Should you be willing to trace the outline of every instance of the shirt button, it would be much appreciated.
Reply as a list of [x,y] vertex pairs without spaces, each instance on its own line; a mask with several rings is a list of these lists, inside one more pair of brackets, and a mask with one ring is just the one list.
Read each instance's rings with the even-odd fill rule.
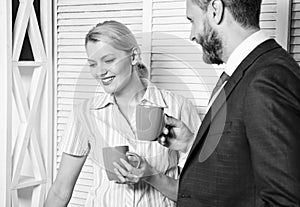
[[181,194],[181,198],[184,198],[187,197],[183,194]]

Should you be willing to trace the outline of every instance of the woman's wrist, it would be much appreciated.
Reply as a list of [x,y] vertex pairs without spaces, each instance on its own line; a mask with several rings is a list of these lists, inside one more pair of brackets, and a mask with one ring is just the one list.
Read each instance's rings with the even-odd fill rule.
[[147,176],[143,178],[144,181],[150,184],[151,183],[155,182],[155,181],[160,175],[160,174],[155,168],[151,167],[151,169]]
[[146,177],[144,180],[147,183],[159,191],[167,197],[172,200],[176,202],[177,201],[178,187],[178,180],[175,179],[166,175],[163,173],[156,172],[156,173],[151,176]]

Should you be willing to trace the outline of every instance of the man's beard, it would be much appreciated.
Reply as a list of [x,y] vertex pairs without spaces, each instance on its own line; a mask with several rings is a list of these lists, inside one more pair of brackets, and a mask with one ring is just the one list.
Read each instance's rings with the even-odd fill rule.
[[203,59],[205,63],[212,64],[222,64],[223,62],[222,58],[221,60],[222,50],[223,48],[221,39],[219,38],[217,32],[213,30],[213,29],[205,20],[204,27],[204,35],[202,36],[198,35],[198,44],[200,44],[202,46],[203,50]]

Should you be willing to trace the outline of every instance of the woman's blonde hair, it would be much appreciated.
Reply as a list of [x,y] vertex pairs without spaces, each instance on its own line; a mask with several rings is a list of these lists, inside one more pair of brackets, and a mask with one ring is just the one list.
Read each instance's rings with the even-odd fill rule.
[[128,53],[131,53],[135,48],[137,51],[137,56],[138,61],[135,65],[135,69],[136,69],[140,78],[148,78],[149,73],[147,67],[141,62],[140,53],[140,49],[136,40],[134,36],[130,30],[123,24],[119,22],[111,20],[109,21],[104,21],[103,23],[99,23],[88,32],[85,39],[85,46],[86,46],[88,42],[95,42],[102,41],[110,45],[116,49],[124,51]]

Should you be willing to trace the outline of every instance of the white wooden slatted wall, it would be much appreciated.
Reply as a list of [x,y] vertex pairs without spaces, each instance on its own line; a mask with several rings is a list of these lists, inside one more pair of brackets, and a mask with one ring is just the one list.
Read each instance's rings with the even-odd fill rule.
[[[66,125],[67,118],[72,107],[73,102],[77,102],[93,96],[97,83],[90,74],[88,68],[84,67],[86,64],[86,56],[84,44],[85,34],[95,25],[100,22],[113,19],[121,22],[127,25],[133,33],[141,34],[142,28],[142,0],[88,0],[84,1],[80,0],[58,0],[57,5],[57,101],[57,143],[60,143],[63,131]],[[82,172],[77,182],[73,196],[69,206],[83,206],[88,192],[93,182],[93,166],[89,159],[84,167]],[[59,166],[60,158],[60,154],[57,157],[57,167]],[[138,42],[141,42],[141,38],[138,36]]]
[[[89,0],[85,1],[79,0],[57,0],[57,49],[57,81],[57,121],[57,143],[59,144],[70,111],[73,103],[92,96],[95,90],[96,83],[90,75],[88,69],[83,69],[86,62],[86,57],[84,45],[84,38],[86,33],[92,26],[101,21],[112,19],[120,21],[126,24],[137,36],[138,41],[144,51],[143,57],[146,64],[151,66],[151,80],[160,87],[173,91],[182,95],[190,99],[197,108],[202,118],[205,114],[205,111],[210,94],[224,66],[213,66],[205,64],[202,60],[202,51],[200,46],[189,41],[190,25],[185,16],[185,0]],[[93,182],[92,178],[93,174],[93,167],[89,159],[84,167],[76,186],[72,199],[69,206],[83,206],[89,189]],[[261,27],[275,37],[276,17],[276,0],[263,0],[261,19]],[[57,156],[57,167],[59,166],[60,156]],[[142,31],[151,33],[140,35]],[[148,50],[151,50],[150,56]]]
[[293,0],[292,3],[292,13],[291,24],[290,43],[290,53],[295,59],[298,63],[299,65],[300,63],[300,0]]
[[274,38],[276,37],[276,27],[277,9],[277,1],[283,1],[281,0],[262,0],[261,14],[260,17],[260,25],[261,29],[267,32]]
[[[190,99],[196,106],[202,118],[205,114],[206,108],[210,94],[224,66],[213,66],[205,64],[202,59],[202,51],[200,46],[189,41],[190,25],[186,17],[185,4],[185,0],[153,0],[152,9],[152,27],[153,31],[152,36],[151,78],[153,82],[162,87],[180,94]],[[266,31],[275,38],[276,16],[276,0],[263,0],[261,19],[261,28]]]
[[185,0],[167,1],[169,0],[154,0],[152,17],[153,29],[152,39],[151,78],[154,83],[161,87],[182,95],[190,99],[197,107],[203,117],[209,95],[208,91],[212,90],[217,77],[216,72],[221,69],[214,70],[213,66],[205,64],[202,59],[202,51],[200,46],[194,43],[189,40],[190,29],[190,25],[186,17]]

